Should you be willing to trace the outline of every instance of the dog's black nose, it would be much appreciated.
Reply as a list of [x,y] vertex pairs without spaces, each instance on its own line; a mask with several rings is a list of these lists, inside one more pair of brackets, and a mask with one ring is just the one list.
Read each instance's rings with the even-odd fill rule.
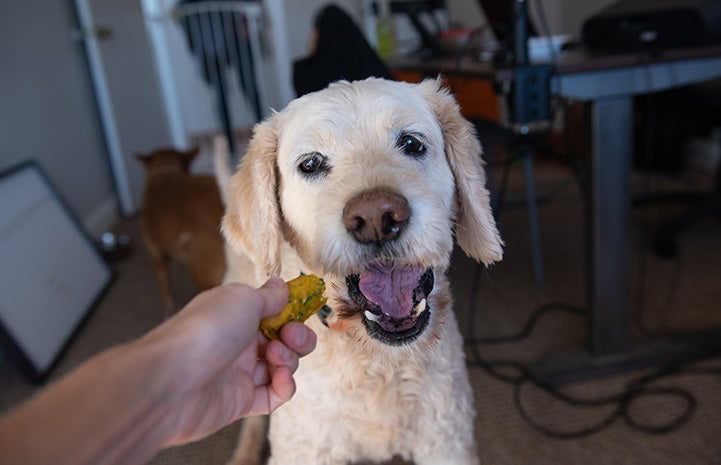
[[346,230],[353,236],[355,240],[363,244],[372,243],[380,244],[394,240],[398,237],[409,220],[411,215],[410,208],[406,199],[398,194],[382,189],[375,189],[365,191],[348,201],[343,212],[343,219]]

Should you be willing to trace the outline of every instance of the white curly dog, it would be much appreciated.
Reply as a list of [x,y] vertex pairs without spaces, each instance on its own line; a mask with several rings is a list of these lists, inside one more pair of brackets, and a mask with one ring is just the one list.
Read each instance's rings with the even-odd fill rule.
[[[435,79],[413,84],[371,78],[363,81],[334,83],[324,90],[295,99],[287,107],[256,126],[248,149],[227,187],[227,208],[222,228],[231,250],[229,279],[257,285],[277,274],[287,280],[301,273],[314,273],[326,280],[328,305],[307,323],[318,335],[317,349],[302,360],[296,374],[296,396],[272,414],[270,423],[271,465],[343,465],[360,461],[385,461],[396,455],[420,465],[470,465],[478,463],[474,440],[473,394],[468,380],[461,337],[453,311],[452,297],[446,275],[455,237],[459,246],[470,256],[488,265],[502,258],[502,244],[490,208],[479,144],[472,125],[462,117],[454,99]],[[232,464],[258,464],[265,434],[265,417],[247,419]]]

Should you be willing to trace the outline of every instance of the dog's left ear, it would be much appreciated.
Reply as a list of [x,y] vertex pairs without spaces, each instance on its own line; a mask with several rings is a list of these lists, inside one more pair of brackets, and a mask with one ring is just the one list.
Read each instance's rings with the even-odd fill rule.
[[456,222],[456,239],[460,247],[471,257],[487,265],[501,260],[503,243],[497,229],[490,205],[490,195],[485,186],[485,173],[481,157],[482,149],[474,128],[461,114],[459,106],[446,89],[442,88],[441,81],[438,79],[421,82],[419,89],[430,103],[442,130],[446,156],[454,176],[458,206]]
[[227,208],[222,224],[222,230],[227,241],[233,249],[247,256],[255,267],[256,277],[260,284],[272,276],[278,276],[281,270],[280,251],[282,238],[280,209],[277,192],[277,133],[271,119],[256,126],[246,154],[242,158],[239,168],[230,180],[228,188]]

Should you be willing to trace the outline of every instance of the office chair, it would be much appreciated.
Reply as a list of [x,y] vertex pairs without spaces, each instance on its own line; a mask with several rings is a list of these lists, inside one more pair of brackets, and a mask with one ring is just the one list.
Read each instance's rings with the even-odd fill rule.
[[[374,76],[389,79],[395,79],[393,73],[368,43],[363,34],[352,19],[338,6],[332,4],[320,10],[315,19],[316,46],[309,56],[295,62],[293,68],[293,83],[298,96],[324,88],[329,84],[339,79],[356,80]],[[543,287],[544,277],[541,255],[541,245],[536,206],[536,198],[533,175],[533,158],[531,154],[531,139],[527,137],[520,137],[513,131],[503,126],[498,122],[476,117],[467,117],[475,127],[491,166],[495,165],[497,160],[492,159],[498,147],[504,147],[515,153],[521,153],[523,162],[534,275],[537,286]],[[492,207],[496,213],[501,211],[503,205],[498,201],[503,199],[495,188],[493,169],[488,169],[488,181]]]

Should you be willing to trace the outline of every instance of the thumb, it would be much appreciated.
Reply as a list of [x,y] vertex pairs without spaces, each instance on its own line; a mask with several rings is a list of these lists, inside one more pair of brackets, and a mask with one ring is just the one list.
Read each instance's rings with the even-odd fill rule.
[[258,292],[263,302],[260,315],[261,319],[270,317],[278,314],[286,304],[288,301],[289,292],[287,286],[283,280],[279,278],[272,278],[258,288]]

